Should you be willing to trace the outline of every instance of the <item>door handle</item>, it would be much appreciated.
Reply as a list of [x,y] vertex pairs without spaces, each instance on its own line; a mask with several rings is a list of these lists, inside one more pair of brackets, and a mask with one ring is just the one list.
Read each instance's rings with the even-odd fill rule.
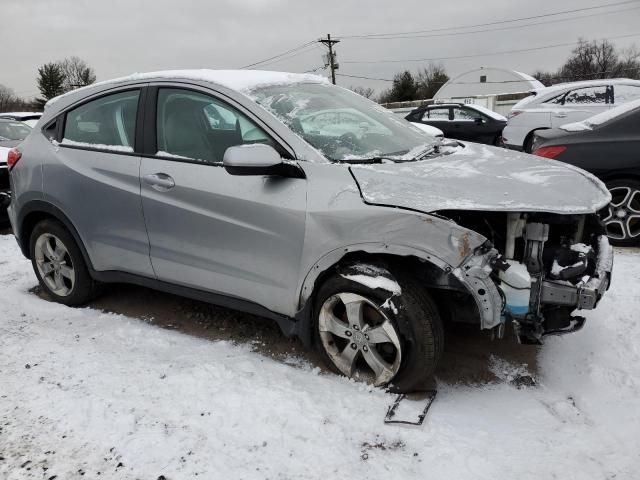
[[162,173],[158,173],[154,174],[148,174],[143,177],[144,182],[149,185],[153,188],[158,191],[167,191],[171,189],[175,186],[175,182],[172,177],[166,174]]
[[557,118],[566,118],[567,116],[567,114],[565,113],[556,113],[555,116]]

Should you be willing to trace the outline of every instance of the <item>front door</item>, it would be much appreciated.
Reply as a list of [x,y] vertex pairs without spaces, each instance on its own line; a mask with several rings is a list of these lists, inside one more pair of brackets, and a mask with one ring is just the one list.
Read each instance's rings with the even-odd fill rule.
[[158,279],[169,282],[249,300],[275,311],[293,313],[296,303],[296,288],[304,236],[306,211],[306,180],[263,176],[232,176],[221,166],[224,153],[229,146],[256,143],[275,144],[269,135],[236,106],[231,105],[205,92],[179,88],[159,88],[157,92],[156,127],[156,154],[143,159],[141,167],[142,201],[150,243],[151,260]]

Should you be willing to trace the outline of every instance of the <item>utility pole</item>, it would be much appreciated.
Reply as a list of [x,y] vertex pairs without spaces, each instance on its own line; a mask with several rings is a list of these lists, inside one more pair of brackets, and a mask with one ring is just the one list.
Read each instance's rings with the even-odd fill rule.
[[332,40],[330,34],[328,34],[326,39],[323,38],[319,39],[319,42],[327,46],[329,50],[328,58],[325,62],[325,65],[330,67],[331,71],[331,78],[334,85],[336,84],[335,75],[335,70],[339,69],[339,64],[335,60],[336,55],[333,49],[333,45],[339,43],[341,40]]

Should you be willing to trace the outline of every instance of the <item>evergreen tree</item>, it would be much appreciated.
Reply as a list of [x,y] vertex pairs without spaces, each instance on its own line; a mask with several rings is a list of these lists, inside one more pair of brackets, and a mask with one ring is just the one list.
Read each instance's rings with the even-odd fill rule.
[[36,99],[36,103],[42,106],[50,99],[63,93],[64,93],[64,83],[66,78],[59,64],[52,62],[44,65],[38,68],[38,73],[37,84],[42,96],[41,98]]

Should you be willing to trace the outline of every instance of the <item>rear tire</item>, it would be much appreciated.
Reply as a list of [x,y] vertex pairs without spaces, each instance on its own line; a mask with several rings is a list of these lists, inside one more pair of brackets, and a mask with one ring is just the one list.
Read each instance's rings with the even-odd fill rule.
[[612,196],[612,202],[600,212],[602,220],[605,225],[609,239],[611,244],[618,246],[633,246],[640,245],[640,182],[632,179],[627,179],[623,180],[613,180],[606,183],[608,189]]
[[40,222],[34,227],[30,237],[30,253],[33,269],[43,289],[57,302],[70,306],[77,306],[85,304],[95,296],[96,286],[90,275],[85,261],[79,247],[72,236],[62,224],[54,220],[47,219]]
[[[334,372],[379,386],[389,386],[393,391],[402,392],[422,391],[434,388],[434,373],[443,351],[444,337],[441,319],[436,306],[426,290],[408,275],[401,272],[391,273],[387,268],[376,265],[359,263],[344,267],[325,281],[316,294],[314,305],[315,337],[317,347],[326,363]],[[363,322],[359,325],[351,314],[362,310]],[[372,364],[382,373],[378,374]]]
[[531,153],[532,152],[534,137],[534,132],[531,132],[526,138],[523,145],[523,152],[527,153]]

